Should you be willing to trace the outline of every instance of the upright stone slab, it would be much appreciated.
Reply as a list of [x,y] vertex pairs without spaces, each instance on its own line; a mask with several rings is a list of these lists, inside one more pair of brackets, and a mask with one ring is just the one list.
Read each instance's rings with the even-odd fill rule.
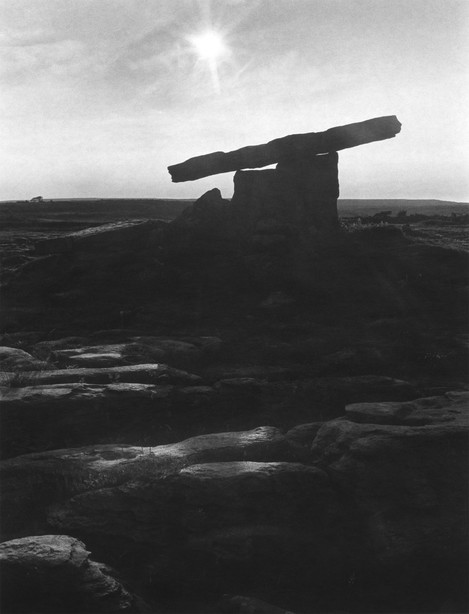
[[304,158],[287,159],[278,163],[276,169],[245,171],[238,171],[234,177],[234,193],[232,201],[233,214],[235,221],[248,230],[253,231],[265,224],[275,224],[286,225],[301,229],[312,229],[321,231],[332,230],[338,227],[337,199],[339,194],[338,171],[338,152],[331,153]]

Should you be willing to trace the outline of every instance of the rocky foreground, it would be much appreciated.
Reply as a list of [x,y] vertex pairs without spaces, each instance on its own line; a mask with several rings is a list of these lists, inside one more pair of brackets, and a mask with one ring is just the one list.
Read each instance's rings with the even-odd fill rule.
[[2,444],[1,481],[3,493],[0,554],[3,612],[307,613],[336,612],[466,612],[467,606],[468,411],[466,325],[467,258],[462,253],[414,242],[397,230],[385,228],[351,234],[339,230],[327,237],[298,237],[292,228],[261,224],[248,240],[227,231],[226,203],[211,195],[171,224],[141,222],[41,243],[26,265],[9,273],[4,291],[5,321],[0,347]]

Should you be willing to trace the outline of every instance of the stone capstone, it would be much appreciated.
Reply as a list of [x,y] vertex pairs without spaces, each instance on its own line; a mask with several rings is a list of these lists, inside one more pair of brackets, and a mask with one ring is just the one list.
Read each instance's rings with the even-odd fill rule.
[[234,151],[226,152],[216,152],[192,158],[182,163],[167,167],[174,182],[192,180],[219,173],[238,170],[245,168],[256,168],[266,166],[287,159],[301,159],[308,158],[316,154],[322,154],[394,137],[401,130],[401,125],[396,116],[386,116],[328,129],[324,132],[316,133],[294,134],[272,140],[265,144],[244,147]]

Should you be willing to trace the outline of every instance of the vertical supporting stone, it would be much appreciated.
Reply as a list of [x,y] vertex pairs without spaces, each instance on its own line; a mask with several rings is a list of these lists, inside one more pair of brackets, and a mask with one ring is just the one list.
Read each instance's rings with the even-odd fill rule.
[[237,222],[248,230],[254,231],[259,224],[277,224],[290,226],[302,230],[311,229],[321,231],[331,230],[338,227],[337,199],[339,194],[338,173],[338,155],[336,151],[327,154],[314,156],[308,159],[292,159],[279,162],[276,169],[253,171],[238,171],[233,178],[235,187],[232,202],[233,215]]

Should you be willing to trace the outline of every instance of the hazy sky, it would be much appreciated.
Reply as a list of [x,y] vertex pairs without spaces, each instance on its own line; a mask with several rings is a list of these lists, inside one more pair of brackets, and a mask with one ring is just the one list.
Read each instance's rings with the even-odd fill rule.
[[[394,139],[340,152],[339,174],[342,198],[432,198],[469,201],[469,125],[468,120],[469,0],[0,0],[1,52],[0,113],[0,199],[78,197],[197,197],[211,187],[219,187],[226,198],[232,195],[232,173],[174,185],[165,167],[196,155],[260,143],[291,133],[317,131],[378,116],[396,114],[403,125],[401,133]],[[208,31],[224,37],[217,58],[194,45],[194,37]]]

